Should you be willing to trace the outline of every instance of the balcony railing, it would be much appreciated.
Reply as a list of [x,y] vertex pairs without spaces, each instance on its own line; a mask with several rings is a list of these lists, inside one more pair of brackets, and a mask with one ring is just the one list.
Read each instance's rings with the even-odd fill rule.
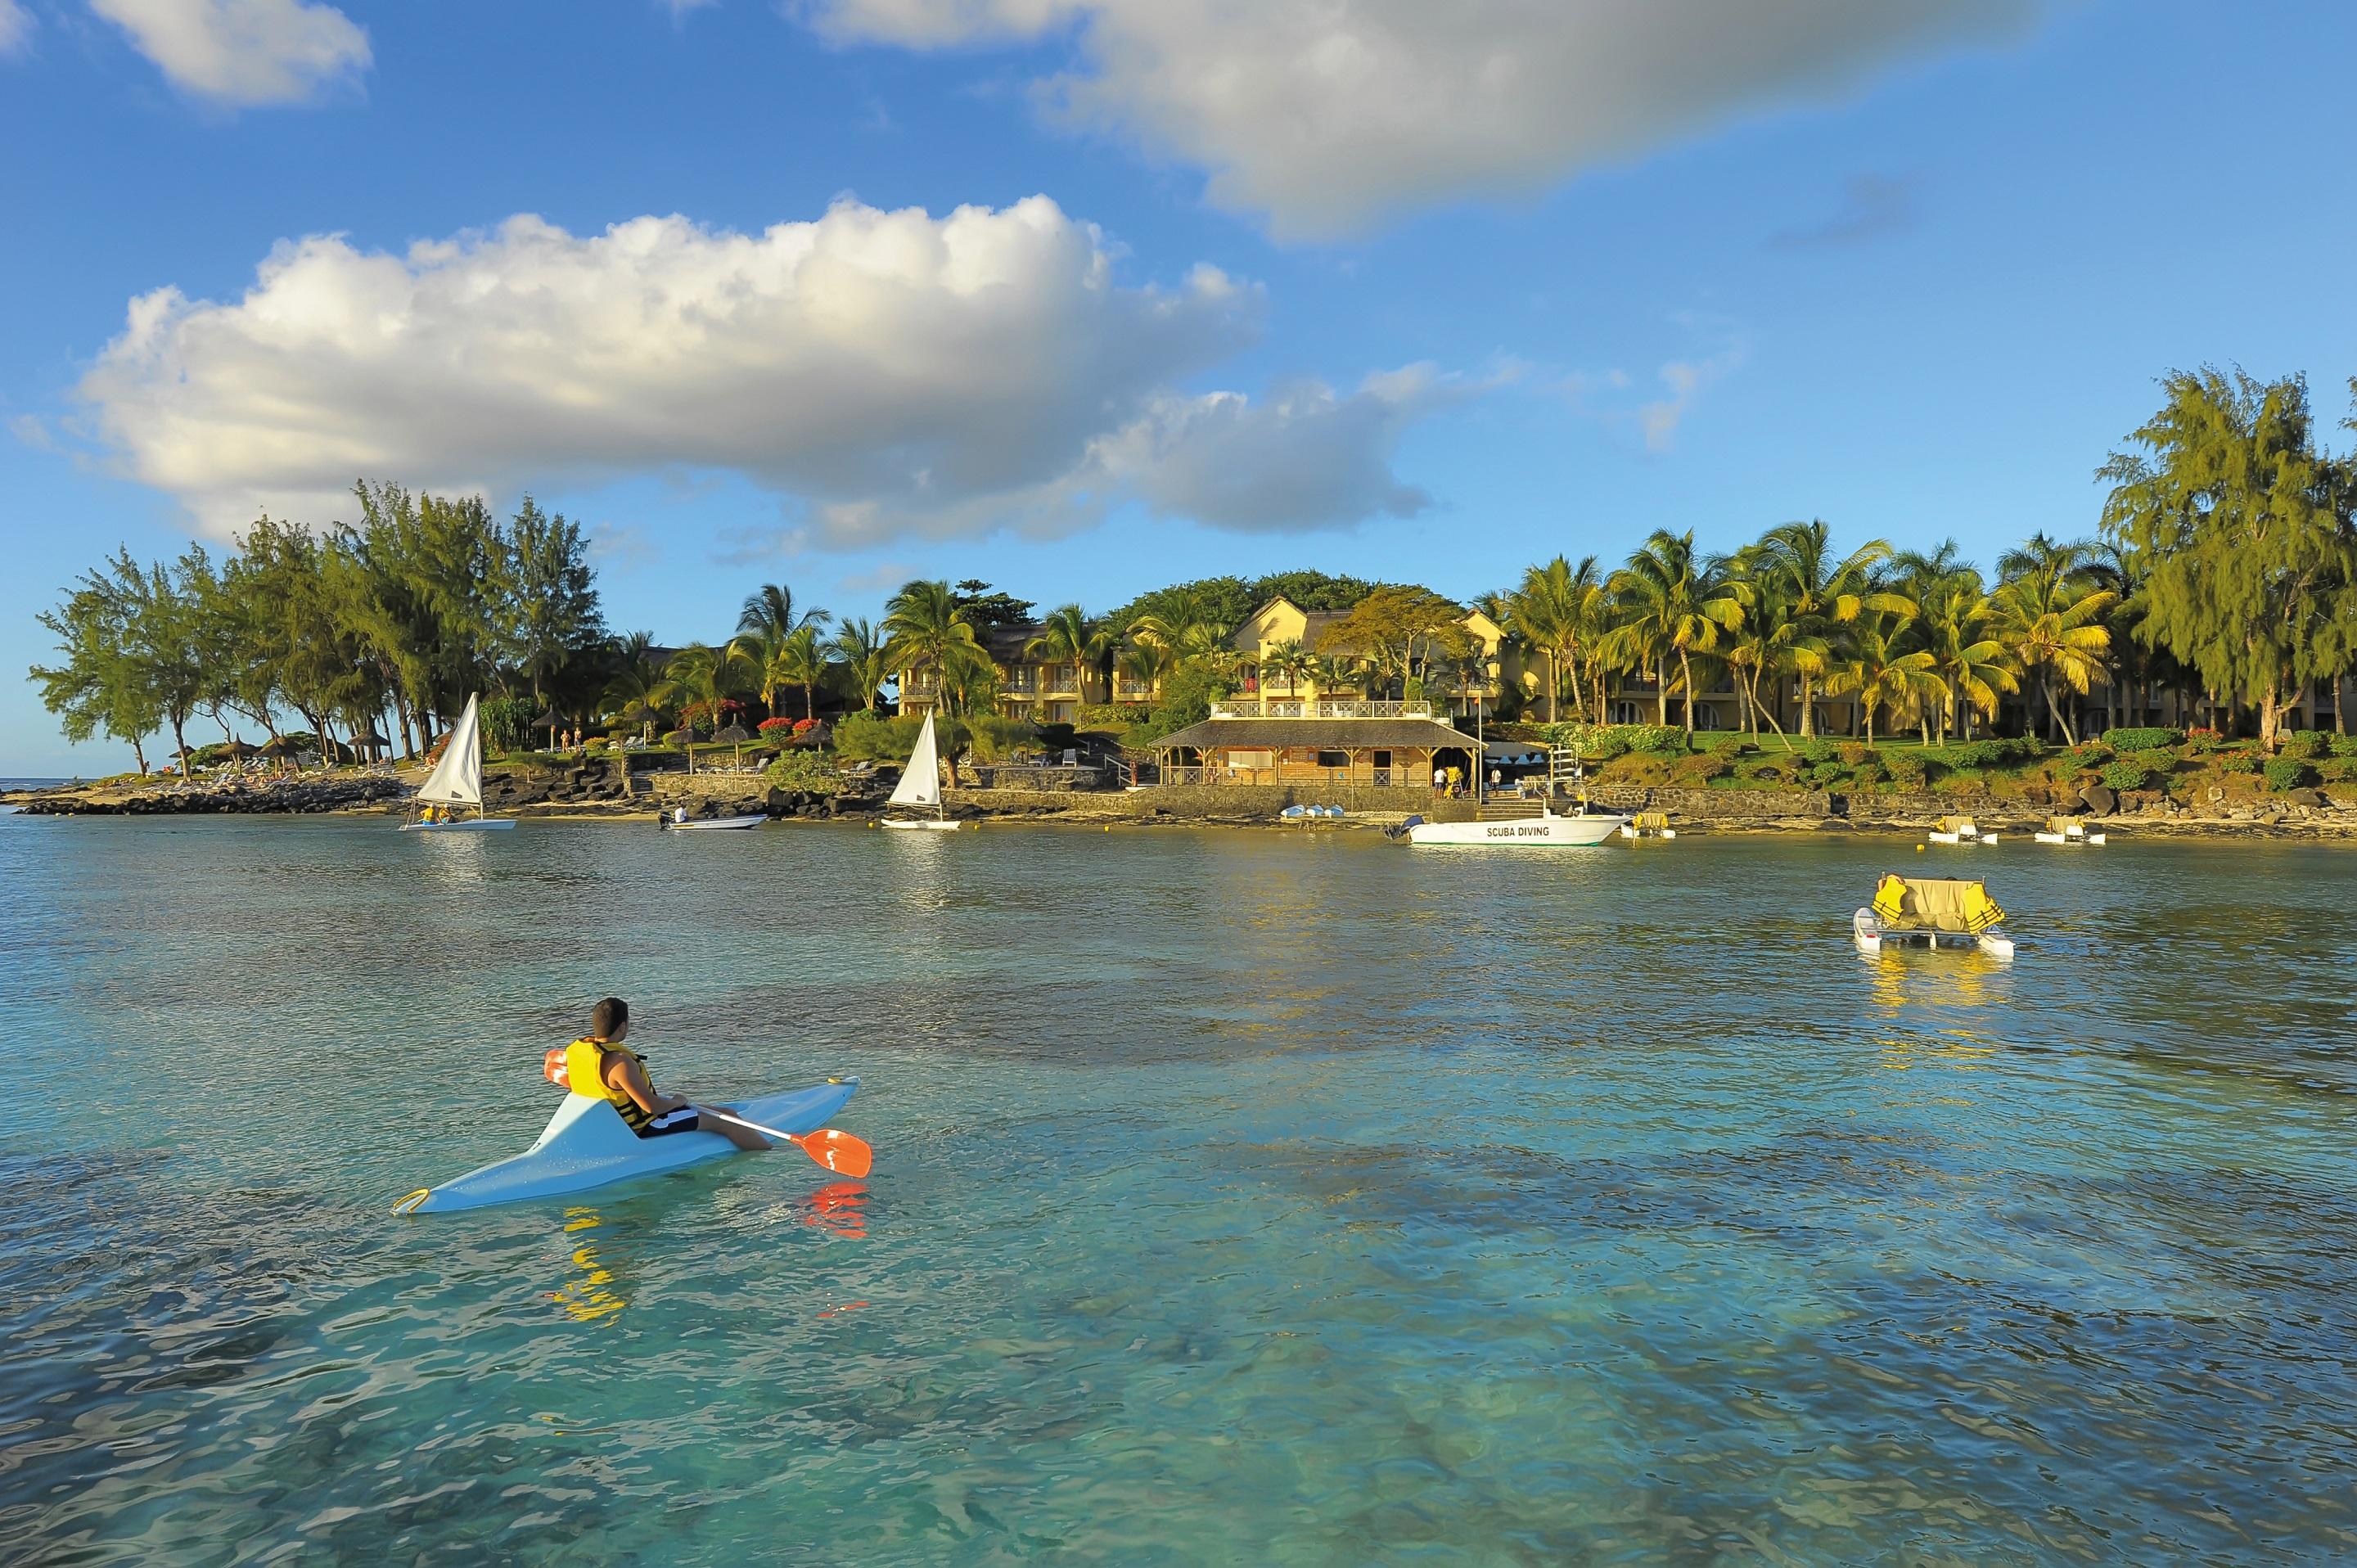
[[1323,698],[1299,699],[1247,698],[1221,701],[1211,704],[1211,718],[1433,718],[1433,707],[1428,702]]

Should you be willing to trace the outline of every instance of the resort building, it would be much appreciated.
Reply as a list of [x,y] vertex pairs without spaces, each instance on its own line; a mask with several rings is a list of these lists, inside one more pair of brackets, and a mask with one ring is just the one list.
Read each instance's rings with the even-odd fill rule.
[[[1310,662],[1332,651],[1323,645],[1328,633],[1345,612],[1306,611],[1280,595],[1255,609],[1231,638],[1229,646],[1243,657],[1244,695],[1278,700],[1361,697],[1358,684],[1322,693]],[[1464,668],[1436,665],[1425,681],[1425,697],[1440,711],[1457,714],[1471,712],[1478,699],[1493,703],[1506,683],[1522,682],[1524,674],[1519,650],[1491,617],[1478,609],[1467,613],[1461,621],[1473,649]]]
[[1297,784],[1333,787],[1433,787],[1437,781],[1470,784],[1478,744],[1472,736],[1437,719],[1430,703],[1341,698],[1249,698],[1213,703],[1211,717],[1155,742],[1161,780],[1167,784]]

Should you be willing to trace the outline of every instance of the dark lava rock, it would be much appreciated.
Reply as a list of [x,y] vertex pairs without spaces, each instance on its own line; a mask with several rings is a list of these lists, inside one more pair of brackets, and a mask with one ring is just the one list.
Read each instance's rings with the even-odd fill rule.
[[2086,787],[2080,797],[2085,810],[2098,816],[2108,816],[2117,810],[2118,799],[2113,790],[2102,784]]

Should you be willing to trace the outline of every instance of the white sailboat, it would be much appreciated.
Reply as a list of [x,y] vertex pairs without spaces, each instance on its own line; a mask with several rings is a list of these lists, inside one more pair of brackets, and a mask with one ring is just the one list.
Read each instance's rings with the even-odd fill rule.
[[910,758],[888,802],[893,806],[932,807],[936,817],[884,818],[879,825],[888,829],[930,831],[956,831],[961,824],[947,818],[940,779],[939,756],[933,715],[929,710]]
[[[477,697],[471,694],[457,725],[448,735],[442,757],[414,797],[419,805],[437,808],[436,821],[415,816],[401,824],[402,831],[452,832],[512,829],[514,821],[482,817],[481,748]],[[459,807],[473,806],[479,814],[473,819],[459,820],[453,814]]]

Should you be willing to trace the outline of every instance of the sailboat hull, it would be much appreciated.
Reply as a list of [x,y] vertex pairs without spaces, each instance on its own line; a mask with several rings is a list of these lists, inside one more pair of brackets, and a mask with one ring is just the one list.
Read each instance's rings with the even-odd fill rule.
[[511,820],[473,820],[465,822],[406,822],[400,825],[400,831],[407,832],[412,831],[438,832],[477,832],[513,829],[517,823]]
[[901,820],[896,819],[885,819],[879,823],[883,828],[894,830],[954,832],[959,830],[963,824],[955,820],[931,819]]

